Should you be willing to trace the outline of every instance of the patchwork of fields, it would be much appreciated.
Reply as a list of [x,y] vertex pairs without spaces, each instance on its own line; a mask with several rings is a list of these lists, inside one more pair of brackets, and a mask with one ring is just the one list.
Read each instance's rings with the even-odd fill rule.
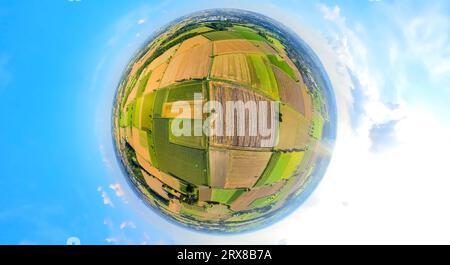
[[[304,83],[300,72],[284,50],[283,43],[274,35],[250,25],[220,25],[204,22],[197,26],[183,25],[175,27],[150,44],[148,50],[139,56],[130,67],[129,75],[121,86],[118,95],[118,106],[115,125],[116,141],[131,179],[139,188],[148,203],[157,207],[173,218],[187,223],[219,221],[232,227],[260,218],[281,208],[294,189],[298,189],[309,175],[314,164],[312,152],[317,141],[321,139],[322,128],[325,121],[320,105],[320,98],[313,98],[310,89]],[[202,123],[208,116],[203,113],[197,116],[196,109],[201,109],[209,99],[226,106],[220,111],[225,116],[235,110],[225,105],[229,101],[267,103],[276,106],[265,113],[259,112],[253,119],[249,114],[243,113],[245,127],[242,135],[196,135],[203,130]],[[269,137],[258,135],[261,118],[273,130]],[[173,112],[173,108],[179,101],[184,101],[191,111],[185,113]],[[182,124],[191,136],[173,134],[173,128]],[[239,128],[237,118],[232,122],[235,133]],[[193,94],[202,95],[200,100],[195,99]]]

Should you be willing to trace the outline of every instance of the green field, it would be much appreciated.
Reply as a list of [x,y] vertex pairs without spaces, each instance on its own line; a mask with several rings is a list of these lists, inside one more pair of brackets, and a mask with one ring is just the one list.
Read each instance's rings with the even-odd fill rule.
[[236,215],[228,219],[228,221],[233,222],[240,222],[248,220],[250,220],[257,217],[261,215],[261,213],[257,211],[250,211],[252,212],[248,212]]
[[267,38],[269,41],[277,50],[282,51],[285,49],[284,45],[277,39],[271,36],[267,36]]
[[136,83],[137,82],[137,78],[134,76],[135,77],[131,77],[129,81],[128,81],[124,90],[123,101],[121,103],[120,107],[123,108],[127,100],[126,100],[131,92],[131,91]]
[[153,108],[156,95],[156,92],[152,92],[147,94],[142,97],[142,108],[140,116],[141,115],[140,120],[141,118],[140,124],[142,129],[153,130],[153,118],[152,120],[153,114]]
[[211,197],[211,201],[219,202],[225,204],[229,204],[233,202],[236,198],[244,192],[244,190],[236,189],[223,189],[213,188],[212,190]]
[[136,97],[140,97],[143,93],[146,87],[146,85],[151,75],[151,71],[150,70],[147,74],[142,77],[138,84],[136,95]]
[[194,94],[197,93],[203,93],[203,87],[204,83],[201,81],[188,81],[190,82],[185,82],[179,85],[171,86],[169,89],[169,93],[167,98],[167,102],[171,102],[184,100],[186,101],[190,100],[194,100]]
[[256,200],[252,202],[251,207],[255,208],[259,208],[264,207],[273,203],[279,198],[278,193],[275,193],[275,194],[257,199]]
[[[202,130],[202,124],[193,122],[191,119],[182,119],[181,121],[181,125],[185,126],[185,124],[189,124],[190,122],[191,130],[191,136],[175,136],[172,131],[173,130],[169,129],[169,142],[172,143],[188,147],[190,147],[198,149],[205,149],[207,146],[207,139],[206,137],[203,133],[202,136],[194,136],[194,131],[197,126],[197,130]],[[173,119],[170,119],[169,128],[173,127],[172,126]]]
[[251,55],[246,55],[250,72],[252,82],[252,86],[257,88],[274,100],[279,100],[278,88],[276,79],[271,67],[265,56],[266,55],[253,54],[249,54]]
[[153,132],[149,132],[148,134],[147,132],[147,138],[148,136],[147,142],[148,142],[150,158],[152,165],[158,168],[159,166],[156,154]]
[[253,29],[242,25],[233,25],[231,28],[232,31],[243,32],[251,32],[255,33],[257,32]]
[[304,156],[304,152],[292,152],[288,153],[274,152],[264,172],[258,181],[255,185],[257,187],[277,182],[281,180],[290,178],[294,172],[300,164]]
[[322,107],[323,101],[321,93],[315,90],[314,89],[312,96],[312,101],[314,109],[317,112],[322,113],[323,111]]
[[187,36],[192,37],[199,34],[208,32],[214,30],[210,28],[205,26],[203,26],[201,27],[192,29],[192,30],[182,33],[170,41],[165,45],[170,46],[172,46],[176,43],[183,39],[183,38]]
[[140,129],[141,128],[140,117],[140,112],[143,99],[142,97],[138,98],[137,97],[136,102],[134,108],[134,110],[132,120],[132,126]]
[[324,123],[324,120],[320,113],[314,112],[313,114],[312,121],[311,136],[317,140],[320,140],[322,136],[323,127]]
[[294,80],[296,81],[296,78],[294,70],[290,67],[288,63],[279,56],[277,55],[268,54],[267,56],[269,60],[272,64],[276,66]]
[[158,118],[161,117],[164,103],[167,101],[167,98],[169,90],[168,88],[163,88],[165,89],[160,89],[156,91],[156,96],[154,106],[153,116],[154,118]]
[[231,39],[238,39],[239,37],[232,32],[228,31],[213,31],[215,32],[211,32],[203,34],[203,36],[204,36],[212,41],[224,40]]
[[314,91],[312,95],[312,100],[314,111],[312,118],[312,125],[310,131],[310,133],[311,137],[317,140],[320,140],[322,136],[323,127],[324,123],[324,119],[322,115],[322,113],[326,112],[323,108],[322,103],[323,105],[323,101],[321,93],[317,91]]
[[120,113],[119,127],[128,127],[132,126],[132,120],[134,109],[135,104],[136,100],[132,100]]
[[207,158],[206,151],[174,144],[169,142],[169,119],[158,118],[154,120],[154,131],[153,131],[156,154],[158,161],[159,169],[195,185],[207,185]]
[[250,40],[263,41],[267,42],[267,40],[263,37],[255,32],[249,29],[245,28],[246,30],[239,29],[235,29],[231,31],[217,31],[205,33],[203,35],[209,39],[213,41],[232,39],[245,39]]
[[[293,189],[295,184],[298,184],[298,179],[294,177],[290,178],[289,178],[285,184],[283,186],[276,194],[277,197],[276,198],[274,201],[274,203],[279,203],[277,202],[284,201],[291,193],[292,195]],[[302,159],[304,160],[307,158]],[[306,153],[305,156],[306,157]]]
[[249,28],[241,26],[234,26],[232,29],[234,34],[235,34],[241,38],[243,39],[252,40],[263,41],[267,42],[267,40],[262,36],[253,30]]
[[186,215],[188,216],[192,216],[203,217],[201,216],[205,213],[205,209],[202,207],[195,205],[194,205],[183,203],[181,209],[181,213]]
[[177,41],[177,39],[181,38],[186,35],[190,34],[195,33],[199,34],[208,32],[214,30],[206,26],[202,26],[202,27],[192,29],[192,30],[185,32],[181,34],[172,40],[173,41]]

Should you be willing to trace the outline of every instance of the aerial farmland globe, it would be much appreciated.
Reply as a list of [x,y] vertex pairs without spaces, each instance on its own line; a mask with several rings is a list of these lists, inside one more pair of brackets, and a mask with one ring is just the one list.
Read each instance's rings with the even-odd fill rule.
[[283,25],[265,16],[251,12],[231,9],[215,9],[195,13],[176,20],[154,34],[130,61],[116,92],[113,113],[113,133],[116,150],[127,180],[142,200],[152,209],[171,220],[194,229],[217,232],[237,232],[256,229],[271,224],[292,212],[307,198],[322,178],[330,161],[336,130],[334,94],[325,71],[318,58],[304,41]]

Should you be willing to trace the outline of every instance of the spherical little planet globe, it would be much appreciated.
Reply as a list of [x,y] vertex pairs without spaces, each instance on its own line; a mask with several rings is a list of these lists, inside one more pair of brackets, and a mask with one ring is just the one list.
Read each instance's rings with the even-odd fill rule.
[[113,108],[113,134],[117,154],[128,182],[147,205],[170,220],[194,229],[212,232],[239,232],[257,229],[271,224],[292,212],[307,198],[322,178],[330,160],[336,133],[336,120],[334,94],[324,68],[309,46],[293,32],[278,22],[257,13],[232,9],[215,9],[195,13],[176,20],[153,35],[130,62],[118,87]]

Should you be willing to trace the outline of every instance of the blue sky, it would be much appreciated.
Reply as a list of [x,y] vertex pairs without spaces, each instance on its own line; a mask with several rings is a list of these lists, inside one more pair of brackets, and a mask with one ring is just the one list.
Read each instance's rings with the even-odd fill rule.
[[[450,57],[450,5],[444,1],[427,2],[423,1],[192,1],[180,3],[176,1],[20,1],[3,0],[0,5],[0,117],[2,122],[0,159],[2,165],[0,203],[0,243],[17,244],[65,244],[69,237],[78,237],[82,244],[117,244],[226,243],[278,243],[443,242],[449,243],[448,184],[445,149],[449,149]],[[324,179],[310,199],[292,215],[272,226],[246,235],[220,237],[196,233],[168,223],[143,205],[126,184],[113,153],[110,131],[110,114],[112,98],[121,74],[131,56],[153,31],[181,15],[210,7],[234,7],[256,11],[277,19],[298,33],[316,52],[327,70],[336,92],[339,118],[338,140],[332,162]]]

